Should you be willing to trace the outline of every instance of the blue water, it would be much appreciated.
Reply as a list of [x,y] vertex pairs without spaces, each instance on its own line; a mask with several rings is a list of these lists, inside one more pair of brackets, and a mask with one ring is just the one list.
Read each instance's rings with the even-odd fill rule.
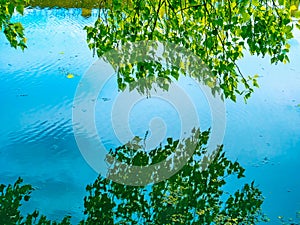
[[[11,48],[3,35],[0,33],[0,102],[1,106],[0,129],[0,183],[13,183],[19,176],[23,177],[26,183],[30,183],[36,188],[30,201],[23,206],[23,212],[30,212],[37,209],[52,219],[60,219],[65,215],[71,215],[74,223],[83,218],[83,198],[85,194],[85,186],[95,180],[97,175],[84,160],[77,147],[72,128],[72,111],[74,94],[81,78],[96,59],[86,45],[84,26],[93,24],[97,16],[95,11],[90,18],[82,18],[80,10],[74,9],[69,10],[61,9],[27,9],[23,17],[16,16],[15,19],[21,21],[25,27],[28,40],[28,48],[23,52]],[[300,35],[297,31],[291,43],[291,64],[269,65],[269,58],[263,59],[247,55],[239,64],[243,72],[250,75],[258,73],[260,86],[246,104],[239,98],[237,104],[226,100],[226,130],[224,140],[225,149],[229,158],[239,161],[246,169],[247,180],[255,180],[265,196],[264,211],[271,219],[271,224],[279,224],[277,216],[295,217],[300,208],[300,107],[296,106],[300,103]],[[143,136],[148,129],[150,120],[156,116],[160,117],[168,128],[164,134],[175,137],[179,134],[178,115],[172,105],[155,99],[136,104],[131,113],[130,125],[135,135]],[[107,117],[114,103],[117,92],[116,81],[112,77],[97,99],[96,116],[96,124],[106,148],[113,147],[119,144]],[[187,81],[182,84],[189,88],[189,93],[196,103],[202,131],[211,125],[210,115],[207,110],[208,106],[203,95],[191,81]],[[229,189],[238,188],[237,183],[231,183]],[[74,78],[68,79],[67,74],[74,74]],[[157,108],[149,108],[155,103]]]

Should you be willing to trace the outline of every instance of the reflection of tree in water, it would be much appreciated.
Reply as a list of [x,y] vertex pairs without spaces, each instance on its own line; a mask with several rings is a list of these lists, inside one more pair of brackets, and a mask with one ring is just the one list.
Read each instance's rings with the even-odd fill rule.
[[[222,146],[219,146],[215,151],[213,156],[205,156],[206,150],[206,146],[209,136],[209,131],[203,132],[202,133],[198,130],[194,130],[193,136],[186,139],[195,143],[196,148],[183,168],[170,178],[161,182],[144,187],[140,186],[123,185],[118,183],[113,182],[100,176],[93,184],[86,187],[89,194],[85,199],[85,213],[88,217],[86,222],[89,224],[124,224],[128,223],[133,224],[224,224],[253,224],[265,218],[261,212],[261,206],[263,199],[260,190],[255,187],[254,183],[246,184],[240,189],[232,193],[225,193],[224,188],[228,177],[236,176],[239,179],[244,177],[244,170],[238,162],[233,162],[226,158]],[[180,160],[185,157],[183,152],[177,150],[180,144],[177,140],[168,139],[168,144],[165,146],[161,146],[149,152],[144,152],[143,139],[136,137],[130,142],[114,150],[110,150],[110,155],[116,159],[114,167],[110,172],[110,176],[122,176],[132,172],[129,170],[123,171],[122,163],[131,164],[137,166],[146,166],[155,164],[167,158],[175,152],[177,152],[176,157]],[[151,174],[136,174],[136,179],[144,179],[143,175],[152,176],[155,181],[156,171]],[[170,166],[169,162],[165,166]]]
[[149,96],[150,90],[155,87],[168,91],[170,83],[179,79],[180,75],[188,76],[198,81],[199,82],[209,86],[214,94],[220,91],[220,88],[215,78],[203,61],[199,59],[196,55],[184,48],[166,42],[162,43],[150,41],[140,41],[142,42],[130,43],[126,43],[116,51],[112,50],[108,52],[104,55],[104,59],[108,61],[117,72],[117,80],[119,89],[123,91],[127,86],[131,92],[131,90],[137,90],[140,94]]
[[110,170],[108,172],[107,177],[112,180],[124,184],[139,186],[146,184],[159,182],[169,178],[183,168],[188,161],[196,159],[193,156],[197,157],[197,162],[202,170],[206,169],[210,161],[212,161],[214,154],[205,154],[205,150],[194,153],[195,150],[200,148],[200,145],[205,143],[198,142],[201,138],[203,142],[207,141],[206,137],[208,132],[201,133],[199,129],[194,128],[191,132],[190,136],[181,140],[174,140],[171,138],[167,138],[168,144],[164,146],[161,144],[156,148],[150,151],[145,151],[145,140],[144,140],[137,136],[133,138],[133,140],[115,149],[111,149],[107,157],[107,162],[111,164]]
[[[228,179],[235,177],[239,179],[244,178],[244,170],[238,162],[233,162],[226,158],[223,150],[223,146],[219,146],[215,151],[213,156],[206,156],[206,147],[209,137],[209,131],[201,132],[195,128],[192,136],[186,139],[193,143],[196,147],[184,167],[170,178],[148,186],[135,186],[118,184],[99,175],[94,183],[86,187],[88,194],[84,200],[85,213],[86,217],[80,224],[101,224],[105,225],[120,224],[225,224],[254,224],[259,221],[266,220],[261,211],[263,200],[261,191],[255,186],[253,182],[244,184],[241,188],[230,193],[223,191]],[[175,153],[178,160],[185,156],[182,150],[178,151],[180,143],[176,140],[168,139],[168,144],[148,152],[144,151],[143,139],[135,137],[132,141],[109,152],[110,160],[112,155],[117,160],[112,168],[110,176],[122,174],[131,171],[123,171],[119,165],[123,163],[139,166],[146,166],[160,162]],[[35,211],[24,218],[21,214],[19,208],[21,201],[28,201],[30,194],[33,189],[30,185],[22,185],[20,179],[14,184],[7,187],[0,185],[0,224],[22,224],[21,220],[25,224],[70,224],[70,216],[65,217],[60,223],[53,223],[44,216]],[[136,179],[144,179],[141,174],[137,174]],[[154,181],[156,175],[155,171],[152,175]]]

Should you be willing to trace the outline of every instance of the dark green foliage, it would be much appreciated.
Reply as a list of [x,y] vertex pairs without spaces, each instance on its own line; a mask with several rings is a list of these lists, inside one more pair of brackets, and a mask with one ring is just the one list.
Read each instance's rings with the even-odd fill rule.
[[21,184],[23,180],[20,177],[15,183],[14,185],[10,185],[6,186],[2,184],[0,186],[0,224],[16,224],[21,221],[23,220],[23,218],[20,213],[19,208],[21,205],[21,201],[28,201],[30,198],[30,194],[33,190],[31,186],[29,185],[21,185]]
[[61,223],[53,222],[49,220],[43,215],[40,216],[38,211],[34,211],[33,213],[26,216],[21,215],[19,208],[22,204],[21,205],[22,201],[29,201],[31,192],[33,191],[32,185],[26,185],[22,184],[23,180],[20,178],[18,178],[14,185],[10,185],[6,186],[2,184],[0,186],[0,225],[29,225],[33,224],[38,225],[66,225],[70,224],[70,217],[65,217]]
[[[88,195],[85,199],[85,213],[89,219],[80,223],[82,224],[178,224],[254,224],[259,221],[265,220],[261,212],[261,206],[263,202],[263,198],[260,190],[255,187],[254,183],[246,184],[239,190],[231,194],[223,193],[223,188],[226,183],[226,177],[233,176],[240,178],[244,177],[244,170],[238,162],[232,162],[226,158],[221,145],[211,156],[204,156],[208,136],[208,132],[203,132],[198,135],[198,147],[188,162],[180,171],[170,178],[161,182],[147,186],[132,186],[119,184],[111,181],[100,176],[93,184],[87,186]],[[156,149],[148,153],[144,152],[141,158],[142,149],[132,150],[127,144],[111,152],[120,161],[141,165],[155,163],[151,160],[157,156],[166,153],[168,155],[175,151],[178,142],[169,138],[168,145],[163,148]],[[134,139],[132,144],[139,144],[140,140]],[[120,173],[120,170],[112,170],[111,173]],[[160,160],[165,158],[167,156],[163,156]],[[135,160],[136,156],[139,160]]]
[[[257,76],[244,76],[237,65],[237,60],[243,58],[245,50],[260,56],[270,55],[272,63],[289,61],[287,54],[290,46],[287,41],[293,37],[292,31],[293,27],[289,8],[285,8],[275,4],[275,1],[255,0],[235,0],[227,1],[187,0],[183,1],[173,0],[159,0],[155,1],[145,0],[134,0],[126,2],[120,0],[104,1],[100,5],[99,18],[94,25],[86,28],[89,47],[95,51],[99,57],[104,55],[108,51],[122,45],[127,42],[132,42],[148,40],[161,41],[167,41],[185,48],[199,56],[212,72],[216,83],[222,90],[225,97],[236,101],[236,94],[244,96],[247,100],[253,91],[253,87],[258,87]],[[120,89],[124,89],[124,84],[129,83],[132,79],[124,78],[123,82],[118,82]]]
[[24,29],[21,23],[17,22],[11,22],[11,19],[15,11],[23,15],[24,10],[24,6],[29,3],[29,0],[0,0],[0,31],[3,31],[7,39],[10,43],[11,46],[15,48],[20,47],[23,51],[26,47],[26,39],[24,35]]

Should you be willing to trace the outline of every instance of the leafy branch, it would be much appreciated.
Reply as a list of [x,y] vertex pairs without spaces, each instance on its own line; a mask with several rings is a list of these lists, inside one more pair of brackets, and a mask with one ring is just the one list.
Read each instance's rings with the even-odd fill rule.
[[15,11],[22,15],[24,11],[24,7],[29,3],[29,0],[3,0],[1,1],[0,10],[0,31],[4,30],[3,31],[7,39],[12,47],[16,48],[20,47],[23,51],[27,46],[26,45],[27,38],[26,40],[24,33],[24,28],[21,23],[17,22],[11,22],[11,19]]
[[[252,54],[265,56],[267,54],[271,56],[271,63],[288,62],[288,40],[293,37],[292,33],[291,14],[287,8],[279,9],[273,0],[270,4],[274,5],[266,8],[266,0],[244,1],[233,0],[223,1],[212,1],[202,0],[197,2],[190,0],[183,1],[167,0],[152,1],[148,0],[132,0],[129,5],[124,5],[121,0],[114,0],[112,5],[119,5],[123,7],[101,9],[109,14],[108,22],[102,18],[91,27],[86,27],[87,33],[87,41],[92,49],[96,49],[99,57],[115,47],[114,43],[125,43],[129,41],[146,40],[153,40],[166,41],[188,49],[199,56],[212,72],[217,82],[215,83],[222,91],[225,97],[235,101],[238,94],[248,99],[256,86],[246,80],[236,62],[244,56],[244,52],[248,51]],[[238,84],[242,81],[246,81],[242,86]],[[255,79],[253,75],[249,81]]]

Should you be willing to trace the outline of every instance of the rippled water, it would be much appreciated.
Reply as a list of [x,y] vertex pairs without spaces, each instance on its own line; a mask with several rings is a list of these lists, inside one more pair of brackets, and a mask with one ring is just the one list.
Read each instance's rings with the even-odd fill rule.
[[[93,182],[97,175],[82,158],[75,141],[72,128],[72,103],[76,88],[82,76],[95,60],[85,41],[85,33],[82,27],[93,23],[97,17],[95,11],[90,18],[82,18],[80,9],[56,9],[48,10],[28,9],[23,17],[15,17],[25,25],[29,48],[22,52],[11,48],[2,34],[0,36],[0,101],[1,105],[0,130],[0,183],[13,183],[19,175],[23,177],[26,183],[31,183],[36,188],[30,201],[22,209],[26,212],[36,208],[53,219],[61,219],[63,215],[71,214],[74,222],[82,218],[83,200],[86,184]],[[271,66],[268,59],[247,56],[239,63],[245,73],[253,74],[258,73],[262,76],[259,80],[261,88],[257,89],[246,105],[241,98],[236,104],[226,100],[227,125],[224,142],[228,157],[239,160],[246,169],[247,179],[257,181],[266,198],[263,210],[275,221],[277,216],[295,217],[295,213],[300,210],[300,125],[300,91],[300,37],[292,41],[291,63],[286,65]],[[149,110],[149,101],[140,103],[131,111],[134,119],[130,123],[135,134],[142,136],[149,127],[149,121],[158,114],[170,128],[165,131],[168,136],[178,136],[178,125],[174,121],[178,120],[178,115],[170,105],[151,99],[159,107]],[[101,92],[97,102],[96,113],[97,128],[104,132],[100,134],[106,147],[118,146],[118,142],[107,119],[117,93],[116,83],[113,77]],[[181,83],[188,88],[192,99],[196,102],[202,131],[210,126],[210,114],[205,110],[208,106],[206,101],[198,101],[201,93],[190,80]],[[67,74],[75,74],[74,78],[68,79]],[[237,183],[232,183],[230,188],[236,188]]]
[[[0,55],[0,82],[1,86],[0,93],[1,110],[0,147],[0,175],[1,183],[14,182],[18,176],[24,177],[25,182],[32,183],[37,190],[33,193],[31,201],[27,204],[26,209],[30,211],[36,207],[54,219],[60,219],[62,215],[71,213],[75,221],[82,217],[83,198],[85,185],[92,182],[97,176],[92,169],[86,164],[77,148],[72,129],[72,103],[75,91],[80,78],[94,60],[85,42],[85,34],[83,27],[94,22],[95,16],[88,19],[81,17],[81,10],[38,10],[26,10],[25,16],[15,18],[22,22],[26,28],[26,35],[28,39],[28,48],[23,53],[19,50],[12,49],[5,39],[2,33],[0,37],[1,50]],[[76,75],[72,80],[65,77],[70,73]]]

